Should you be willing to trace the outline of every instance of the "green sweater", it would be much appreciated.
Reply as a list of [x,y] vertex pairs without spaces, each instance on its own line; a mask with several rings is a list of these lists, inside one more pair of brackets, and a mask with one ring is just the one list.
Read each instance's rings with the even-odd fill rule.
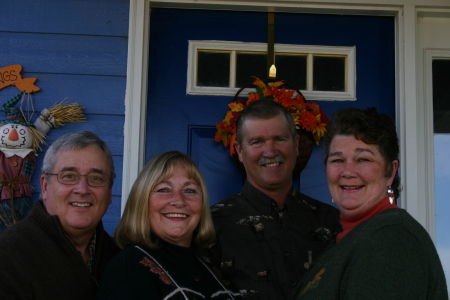
[[433,243],[424,228],[405,211],[401,209],[387,209],[357,226],[340,241],[328,249],[313,264],[311,268],[303,277],[291,295],[289,299],[312,299],[316,300],[337,299],[422,299],[448,299],[448,294],[445,277],[439,258]]

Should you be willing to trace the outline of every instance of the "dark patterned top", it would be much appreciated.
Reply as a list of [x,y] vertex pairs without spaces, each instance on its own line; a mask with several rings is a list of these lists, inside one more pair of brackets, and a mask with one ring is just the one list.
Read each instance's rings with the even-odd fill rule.
[[309,265],[327,246],[341,230],[338,209],[293,190],[281,210],[274,200],[255,188],[247,181],[244,185],[242,191],[227,198],[212,207],[213,218],[218,237],[222,260],[220,267],[224,283],[231,282],[239,289],[245,298],[278,300],[287,299],[296,282],[307,269]]
[[207,299],[222,300],[243,299],[239,293],[227,290],[209,269],[196,256],[194,248],[181,247],[161,241],[161,248],[151,249],[139,246],[129,246],[120,252],[116,257],[111,260],[106,269],[99,290],[99,299],[117,300],[128,299],[138,300],[151,299],[166,299],[170,300],[181,299]]

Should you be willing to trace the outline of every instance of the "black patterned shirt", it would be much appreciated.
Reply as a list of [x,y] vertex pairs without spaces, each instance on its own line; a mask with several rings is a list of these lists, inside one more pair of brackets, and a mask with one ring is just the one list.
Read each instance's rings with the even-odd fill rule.
[[339,211],[335,208],[296,191],[292,190],[283,207],[279,208],[277,202],[254,187],[247,180],[241,192],[237,193],[218,203],[211,208],[221,254],[221,264],[220,269],[225,283],[230,282],[239,289],[245,298],[278,300],[287,299],[294,286],[315,258],[322,252],[341,230],[339,218]]

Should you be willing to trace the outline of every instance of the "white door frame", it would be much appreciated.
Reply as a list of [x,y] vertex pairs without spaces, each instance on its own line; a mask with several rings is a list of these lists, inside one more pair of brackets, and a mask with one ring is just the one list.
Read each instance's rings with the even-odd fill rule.
[[[430,195],[430,199],[434,199],[435,193],[434,187],[435,183],[434,168],[435,163],[434,156],[434,141],[433,118],[433,110],[432,65],[432,61],[439,58],[450,59],[450,49],[424,49],[424,93],[425,123],[429,125],[425,129],[424,144],[426,148],[426,155],[425,170],[429,175],[427,179],[428,194]],[[435,213],[435,204],[432,200],[428,207],[429,222],[428,226],[430,235],[434,238],[436,234]]]
[[[392,1],[385,0],[371,1],[351,1],[347,4],[323,4],[318,1],[311,1],[307,3],[299,0],[275,1],[252,1],[230,0],[226,1],[208,0],[157,0],[153,1],[145,0],[130,0],[130,14],[127,83],[125,103],[124,149],[122,193],[122,211],[125,205],[127,197],[134,181],[145,162],[145,137],[147,102],[148,55],[149,41],[149,30],[150,10],[151,6],[158,7],[241,10],[287,12],[350,14],[386,16],[395,16],[395,52],[396,60],[395,71],[397,80],[395,94],[396,120],[400,141],[400,156],[401,164],[400,173],[402,184],[404,188],[401,194],[400,205],[404,208],[428,230],[430,223],[434,223],[434,219],[430,222],[428,194],[425,188],[427,175],[423,172],[419,172],[418,168],[424,160],[424,148],[419,146],[423,141],[419,128],[424,125],[419,123],[418,114],[416,40],[417,4],[428,4],[427,0],[411,1],[406,0],[400,1],[398,5],[392,5]],[[434,5],[442,7],[450,7],[448,0],[434,0]],[[425,10],[434,10],[429,7]]]

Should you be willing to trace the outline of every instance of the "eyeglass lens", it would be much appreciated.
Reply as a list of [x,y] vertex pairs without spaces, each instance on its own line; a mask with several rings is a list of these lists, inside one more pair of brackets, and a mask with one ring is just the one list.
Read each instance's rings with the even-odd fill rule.
[[78,172],[72,171],[60,171],[57,176],[58,181],[63,184],[72,185],[76,184],[80,181],[81,177],[82,176],[86,176],[88,184],[92,186],[105,186],[108,182],[108,176],[105,175],[101,173],[91,173],[84,175],[79,174]]

